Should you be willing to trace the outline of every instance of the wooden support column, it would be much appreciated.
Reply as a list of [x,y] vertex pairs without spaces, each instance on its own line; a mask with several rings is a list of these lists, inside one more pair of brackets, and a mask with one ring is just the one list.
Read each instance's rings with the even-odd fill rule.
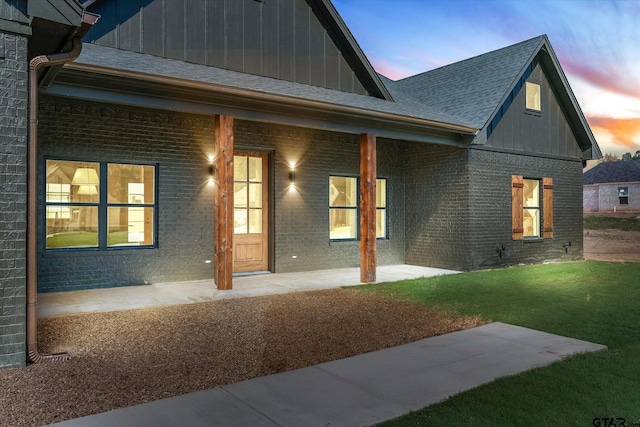
[[367,283],[371,283],[376,281],[376,206],[376,139],[375,135],[369,134],[360,134],[360,264],[361,282]]
[[214,279],[217,289],[224,290],[232,289],[233,258],[232,254],[233,240],[233,179],[234,168],[233,161],[234,146],[233,117],[217,115],[215,119],[214,142],[214,162],[216,189],[214,197]]

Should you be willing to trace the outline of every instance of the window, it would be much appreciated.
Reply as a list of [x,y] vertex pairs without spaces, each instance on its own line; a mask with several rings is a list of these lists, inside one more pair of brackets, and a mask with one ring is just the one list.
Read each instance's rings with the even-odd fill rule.
[[263,230],[263,178],[262,163],[263,159],[261,157],[241,156],[236,155],[234,158],[234,234],[260,234]]
[[107,208],[108,228],[107,246],[111,247],[118,246],[145,245],[153,245],[155,182],[155,167],[146,165],[114,164],[107,164],[108,178],[107,182],[108,188]]
[[386,179],[377,179],[376,182],[376,238],[381,239],[387,238],[387,213],[386,209],[387,205],[387,198]]
[[628,197],[629,196],[628,187],[618,187],[619,204],[622,205],[628,205],[629,202]]
[[526,110],[541,111],[541,92],[539,84],[530,82],[526,82],[526,90],[525,88],[526,96]]
[[358,203],[358,180],[354,177],[345,177],[331,176],[329,179],[329,217],[330,239],[335,240],[356,239],[357,235]]
[[540,181],[538,180],[524,179],[523,202],[523,237],[540,237]]
[[[359,203],[358,179],[354,177],[343,177],[331,176],[329,180],[329,214],[330,236],[330,240],[352,240],[357,239],[358,233]],[[376,238],[381,239],[387,238],[387,192],[386,179],[376,179]]]
[[525,179],[521,176],[515,174],[512,178],[512,239],[517,240],[541,238],[553,238],[553,178],[531,179]]
[[[143,246],[154,246],[156,205],[155,196],[155,166],[55,160],[46,160],[45,224],[47,249],[70,248],[97,248]],[[105,181],[107,185],[106,191],[102,188]]]

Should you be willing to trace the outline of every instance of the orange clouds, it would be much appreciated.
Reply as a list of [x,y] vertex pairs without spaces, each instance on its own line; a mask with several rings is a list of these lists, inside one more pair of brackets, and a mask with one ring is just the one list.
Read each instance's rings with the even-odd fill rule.
[[636,118],[625,118],[621,119],[617,118],[599,117],[588,117],[587,120],[594,132],[603,131],[609,133],[613,138],[615,143],[622,145],[629,148],[636,148],[640,146],[640,117]]

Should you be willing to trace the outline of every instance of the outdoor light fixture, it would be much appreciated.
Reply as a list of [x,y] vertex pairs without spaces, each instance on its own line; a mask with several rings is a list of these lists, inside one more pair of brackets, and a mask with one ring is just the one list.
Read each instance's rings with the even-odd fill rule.
[[289,187],[292,188],[296,187],[295,186],[295,166],[294,164],[290,164],[290,170],[288,176],[290,183]]
[[213,156],[208,156],[209,163],[208,168],[208,174],[209,176],[208,181],[211,183],[215,182],[214,181],[215,169],[214,162],[213,164],[214,160]]

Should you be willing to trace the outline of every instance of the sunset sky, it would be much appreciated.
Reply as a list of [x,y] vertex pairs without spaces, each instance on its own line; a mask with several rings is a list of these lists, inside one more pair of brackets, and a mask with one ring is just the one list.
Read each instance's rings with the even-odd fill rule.
[[333,0],[334,4],[375,69],[380,73],[394,80],[399,79],[478,55],[544,34],[547,35],[603,153],[620,154],[640,150],[640,0],[418,0]]

